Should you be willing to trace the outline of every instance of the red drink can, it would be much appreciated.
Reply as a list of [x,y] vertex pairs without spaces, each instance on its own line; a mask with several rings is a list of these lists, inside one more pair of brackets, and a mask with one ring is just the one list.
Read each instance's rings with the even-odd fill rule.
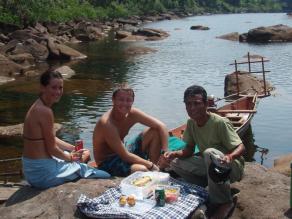
[[75,143],[75,151],[79,151],[79,150],[83,149],[83,140],[79,139],[80,140],[76,140]]

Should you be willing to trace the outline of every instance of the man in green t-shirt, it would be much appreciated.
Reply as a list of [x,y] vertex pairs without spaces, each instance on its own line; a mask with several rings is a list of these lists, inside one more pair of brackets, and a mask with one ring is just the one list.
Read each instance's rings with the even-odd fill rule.
[[[164,158],[170,162],[170,168],[186,180],[201,186],[208,186],[209,198],[209,205],[216,206],[214,214],[214,218],[226,218],[232,210],[234,206],[232,199],[230,188],[230,182],[239,181],[242,177],[244,169],[244,160],[242,156],[245,148],[241,140],[229,120],[218,115],[207,111],[207,94],[204,88],[200,86],[194,85],[185,90],[184,95],[184,102],[186,106],[186,110],[190,118],[187,123],[186,129],[184,132],[183,139],[188,145],[182,150],[178,151],[166,152]],[[214,167],[214,163],[225,170],[231,171],[227,178],[222,181],[216,179],[211,173],[210,166]],[[194,156],[194,145],[198,146],[200,153]]]

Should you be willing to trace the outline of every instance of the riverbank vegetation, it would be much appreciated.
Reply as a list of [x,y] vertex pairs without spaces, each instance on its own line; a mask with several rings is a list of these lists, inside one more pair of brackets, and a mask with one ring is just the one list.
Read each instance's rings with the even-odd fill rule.
[[229,13],[252,12],[272,12],[289,11],[292,7],[290,0],[2,0],[0,3],[0,23],[13,24],[20,26],[26,26],[38,22],[65,22],[70,20],[83,19],[91,19],[107,20],[120,17],[130,17],[128,16],[162,13],[172,11],[178,11],[195,14],[210,13]]

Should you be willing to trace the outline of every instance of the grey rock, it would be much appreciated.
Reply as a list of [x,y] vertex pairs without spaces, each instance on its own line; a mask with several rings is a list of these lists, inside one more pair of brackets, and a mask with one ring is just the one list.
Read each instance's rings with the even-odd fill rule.
[[[0,126],[0,138],[7,138],[18,137],[22,137],[23,133],[23,124],[16,124],[18,125],[4,126]],[[62,126],[61,124],[56,123],[55,122],[54,127],[55,132],[59,132],[61,130]]]
[[266,27],[259,27],[249,30],[247,34],[246,33],[246,38],[245,36],[241,37],[242,42],[245,38],[246,42],[259,42],[263,43],[272,42],[291,42],[292,40],[292,28],[286,25],[279,24],[279,25],[270,26]]
[[194,25],[189,28],[192,30],[209,30],[210,28],[205,26],[199,25]]
[[61,75],[62,73],[63,78],[67,79],[72,77],[75,73],[76,72],[69,67],[67,66],[63,66],[61,67],[60,67],[54,70],[55,71],[60,73]]
[[10,76],[12,75],[21,73],[23,71],[23,67],[20,65],[14,62],[5,56],[0,54],[0,76]]
[[216,38],[228,40],[233,41],[239,41],[239,33],[237,32],[233,32],[231,33],[226,34],[216,37]]
[[[83,179],[45,190],[39,190],[26,186],[17,191],[9,198],[5,204],[0,207],[0,215],[4,218],[55,218],[86,218],[78,210],[76,206],[79,196],[83,194],[90,198],[97,197],[109,188],[118,186],[122,178],[115,178],[111,179]],[[244,178],[239,182],[232,184],[233,189],[239,191],[238,195],[238,203],[231,218],[236,219],[248,218],[250,219],[279,218],[292,218],[289,215],[289,194],[290,178],[282,174],[275,172],[269,170],[263,166],[255,163],[246,163]]]
[[43,61],[47,59],[49,55],[49,51],[48,51],[47,47],[39,43],[33,39],[29,39],[25,41],[23,45],[24,45],[26,51],[32,54],[35,59],[38,60]]
[[21,218],[25,218],[29,219],[36,218],[84,218],[84,215],[78,211],[76,204],[81,194],[83,194],[90,198],[97,197],[109,188],[119,185],[121,178],[116,178],[114,179],[81,179],[75,182],[71,182],[45,190],[40,190],[32,188],[28,186],[23,187],[12,195],[3,206],[0,207],[0,216],[7,219]]
[[[238,72],[238,76],[239,92],[242,94],[254,94],[255,92],[259,93],[259,94],[263,92],[264,88],[264,84],[263,80],[247,72],[241,71]],[[237,93],[237,85],[236,76],[235,72],[232,73],[225,76],[224,89],[224,96],[228,96]],[[270,83],[266,81],[266,89],[270,91],[271,91],[275,89]]]
[[262,219],[269,218],[273,219],[284,218],[291,218],[292,214],[289,210],[289,204],[290,178],[284,175],[270,170],[258,164],[254,163],[247,163],[245,168],[245,172],[243,180],[239,182],[232,184],[234,188],[240,191],[238,195],[238,200],[236,208],[232,216],[232,219],[240,219],[244,218],[255,219]]

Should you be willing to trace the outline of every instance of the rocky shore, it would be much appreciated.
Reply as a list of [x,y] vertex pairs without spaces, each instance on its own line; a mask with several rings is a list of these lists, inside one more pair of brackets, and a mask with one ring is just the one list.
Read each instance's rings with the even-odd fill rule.
[[[142,24],[155,21],[176,19],[193,15],[180,12],[170,12],[152,16],[133,16],[126,19],[115,19],[111,21],[88,21],[84,20],[78,21],[72,21],[64,23],[58,23],[50,22],[40,23],[21,29],[16,26],[0,23],[0,85],[17,79],[21,77],[34,77],[49,69],[51,66],[46,62],[50,60],[75,60],[87,58],[86,54],[83,54],[70,47],[71,44],[82,42],[94,41],[103,39],[109,35],[109,32],[113,32],[115,39],[121,41],[162,40],[170,35],[166,32],[161,30],[146,28],[141,28]],[[232,33],[228,33],[217,38],[243,42],[264,42],[288,42],[292,41],[292,28],[288,26],[280,24],[268,27],[260,27],[252,29],[245,33],[240,34],[236,32]],[[197,24],[190,27],[193,30],[209,30],[209,27]],[[130,54],[141,54],[141,47],[137,48],[138,52],[133,52]],[[147,53],[148,51],[142,53]]]
[[[23,187],[13,194],[0,208],[0,214],[2,218],[10,219],[19,218],[86,218],[78,209],[76,205],[78,199],[81,194],[85,194],[86,196],[91,198],[96,197],[108,189],[119,185],[121,178],[114,178],[106,180],[102,179],[94,180],[89,180],[83,179],[45,190],[39,190],[26,186]],[[243,180],[232,185],[234,189],[239,190],[238,199],[238,203],[231,218],[236,219],[248,218],[249,219],[268,219],[292,218],[291,210],[289,210],[290,177],[270,169],[268,169],[256,163],[247,163]]]
[[[145,28],[141,28],[141,24],[158,20],[175,19],[183,17],[190,16],[190,14],[170,12],[154,16],[135,16],[125,19],[115,19],[111,21],[88,21],[84,20],[78,21],[72,21],[64,23],[55,23],[51,22],[37,23],[33,26],[22,29],[16,26],[0,23],[0,85],[14,80],[20,77],[34,77],[49,69],[51,67],[46,61],[53,60],[72,60],[85,59],[87,56],[71,48],[70,44],[100,40],[108,37],[109,32],[113,32],[115,39],[122,41],[161,40],[169,36],[167,32],[160,30]],[[132,51],[131,54],[141,54],[141,48],[137,48],[138,52],[136,53]],[[145,53],[150,52],[146,48]]]

